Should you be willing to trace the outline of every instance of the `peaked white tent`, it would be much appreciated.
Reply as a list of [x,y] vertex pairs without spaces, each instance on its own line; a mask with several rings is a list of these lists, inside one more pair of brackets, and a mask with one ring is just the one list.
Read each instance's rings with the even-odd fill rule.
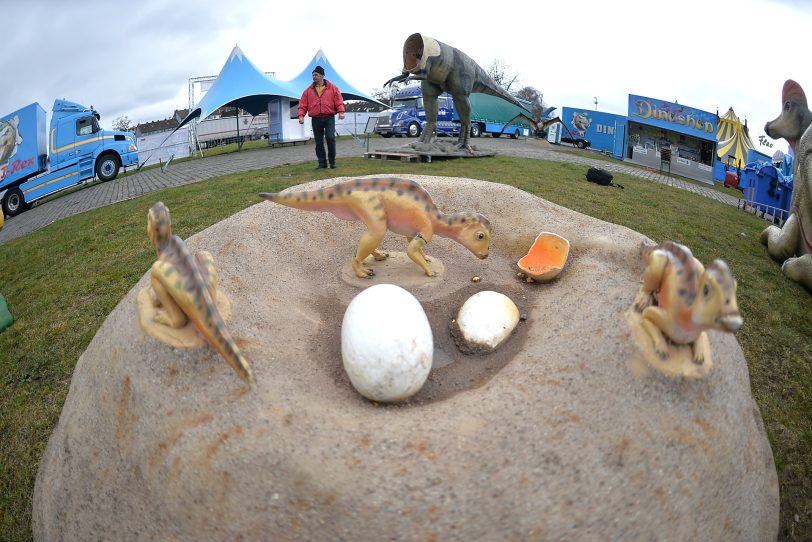
[[297,77],[290,81],[280,81],[269,77],[253,64],[237,45],[235,46],[212,86],[199,102],[194,106],[176,129],[180,128],[196,119],[203,120],[219,108],[227,106],[235,106],[253,115],[267,112],[269,116],[270,131],[282,139],[299,138],[307,135],[306,130],[291,122],[291,106],[295,107],[305,88],[312,83],[312,71],[319,64],[326,70],[326,79],[338,86],[345,100],[363,100],[385,105],[372,97],[356,89],[339,75],[320,48],[308,65]]
[[285,97],[291,99],[298,99],[301,94],[286,83],[274,80],[269,77],[260,70],[247,58],[239,47],[235,46],[212,86],[177,127],[180,128],[195,119],[203,120],[219,108],[227,106],[235,106],[255,116],[268,111],[268,102],[276,97]]
[[300,89],[298,98],[307,86],[312,84],[312,75],[313,69],[317,66],[322,66],[325,70],[325,79],[336,85],[340,90],[344,100],[361,100],[373,102],[381,105],[387,107],[386,105],[372,97],[358,90],[343,79],[327,58],[323,51],[320,48],[317,53],[303,71],[293,79],[287,82],[287,85],[295,89]]

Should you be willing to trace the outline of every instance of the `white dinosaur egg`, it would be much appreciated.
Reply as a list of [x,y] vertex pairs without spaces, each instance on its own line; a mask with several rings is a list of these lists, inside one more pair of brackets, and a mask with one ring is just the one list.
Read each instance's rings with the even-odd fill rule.
[[468,298],[459,311],[457,317],[457,325],[464,339],[469,346],[493,350],[509,337],[519,321],[520,315],[518,308],[510,298],[503,294],[493,291],[481,291]]
[[426,314],[417,299],[403,288],[390,284],[378,284],[365,289],[354,298],[347,308],[343,318],[341,333],[341,348],[344,367],[354,388],[366,398],[381,402],[390,402],[404,400],[416,393],[423,385],[432,366],[433,358],[433,336]]

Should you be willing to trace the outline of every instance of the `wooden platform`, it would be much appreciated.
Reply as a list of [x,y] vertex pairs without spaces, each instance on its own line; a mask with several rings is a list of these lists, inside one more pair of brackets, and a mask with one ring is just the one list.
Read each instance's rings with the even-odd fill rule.
[[484,151],[475,151],[474,154],[461,152],[459,154],[416,152],[382,150],[380,151],[371,151],[364,154],[365,158],[369,159],[392,160],[396,160],[404,162],[422,162],[429,163],[435,160],[462,158],[473,158],[491,156],[495,156],[494,152]]
[[404,162],[432,162],[432,156],[423,154],[402,152],[381,151],[365,152],[364,157],[368,159],[393,160],[396,160]]

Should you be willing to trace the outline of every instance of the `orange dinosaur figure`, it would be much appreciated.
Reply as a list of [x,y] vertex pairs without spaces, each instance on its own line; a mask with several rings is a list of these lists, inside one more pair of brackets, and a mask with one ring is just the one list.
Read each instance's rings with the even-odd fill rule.
[[169,209],[161,202],[156,202],[148,213],[148,236],[159,258],[151,267],[150,297],[153,305],[163,309],[155,314],[154,321],[174,329],[183,328],[190,320],[206,341],[220,353],[226,361],[245,382],[253,383],[253,373],[250,365],[240,351],[236,343],[228,331],[216,305],[217,291],[217,276],[213,258],[206,250],[192,254],[182,239],[172,233]]
[[710,355],[705,330],[710,329],[733,332],[741,327],[743,320],[737,305],[736,294],[737,284],[725,262],[717,259],[706,268],[695,258],[687,247],[677,243],[667,241],[659,245],[643,243],[641,251],[645,265],[641,288],[635,298],[634,309],[642,315],[642,327],[651,341],[657,356],[663,361],[667,360],[669,353],[667,339],[674,343],[691,345],[693,362],[700,366]]
[[435,276],[422,249],[436,235],[457,241],[482,260],[488,256],[492,228],[488,220],[480,214],[470,212],[447,214],[440,212],[425,189],[415,181],[396,178],[369,178],[346,181],[320,190],[279,193],[260,193],[260,197],[284,205],[298,209],[330,212],[343,220],[360,220],[368,227],[361,239],[356,254],[350,262],[358,278],[369,278],[374,275],[374,271],[363,266],[363,261],[370,255],[380,261],[389,256],[377,250],[387,230],[406,236],[408,241],[407,254],[428,276]]

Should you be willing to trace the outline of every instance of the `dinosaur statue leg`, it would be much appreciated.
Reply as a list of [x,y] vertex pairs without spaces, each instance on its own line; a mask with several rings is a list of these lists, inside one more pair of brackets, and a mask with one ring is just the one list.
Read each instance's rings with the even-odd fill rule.
[[652,293],[659,288],[660,282],[667,263],[667,258],[660,253],[654,252],[650,257],[645,268],[640,289],[635,298],[633,306],[637,312],[642,312],[653,303]]
[[213,301],[216,302],[217,290],[217,273],[212,254],[207,251],[199,251],[195,253],[195,258],[204,281],[207,286]]
[[438,110],[438,96],[442,93],[442,89],[438,86],[425,80],[421,82],[421,89],[423,97],[425,114],[426,114],[426,124],[420,137],[419,142],[430,144],[436,135]]
[[426,240],[421,236],[415,236],[414,238],[410,238],[407,250],[407,254],[411,260],[421,267],[427,276],[432,277],[436,276],[436,274],[431,268],[427,261],[423,252],[422,247],[426,244]]
[[799,257],[793,257],[786,260],[782,266],[782,271],[785,276],[790,279],[801,284],[812,293],[812,254],[806,254]]
[[[420,254],[426,262],[431,262],[431,258],[428,257],[425,253],[423,248],[421,247],[419,250]],[[407,243],[411,243],[414,238],[415,237],[407,237]]]
[[652,341],[652,345],[656,353],[661,360],[665,361],[668,356],[668,344],[661,330],[667,326],[668,317],[664,310],[658,307],[649,306],[643,311],[641,324],[643,329]]
[[456,147],[465,150],[470,150],[469,137],[470,139],[470,125],[471,109],[468,95],[462,94],[454,97],[454,102],[460,121],[460,133]]
[[699,335],[694,342],[692,346],[692,361],[697,365],[701,365],[705,363],[705,361],[710,359],[710,346],[707,332],[703,331]]
[[797,247],[800,233],[796,214],[792,213],[789,217],[781,229],[772,225],[767,227],[761,234],[760,239],[763,244],[767,245],[767,250],[770,255],[779,262],[783,262],[794,254]]
[[374,270],[363,267],[363,262],[368,256],[376,253],[381,254],[377,249],[387,230],[386,217],[382,203],[377,195],[358,192],[357,217],[366,225],[367,230],[362,236],[355,256],[350,262],[358,278],[371,278],[374,274]]
[[172,286],[166,283],[165,277],[178,274],[171,264],[160,261],[156,261],[151,268],[151,284],[152,290],[157,301],[155,305],[164,309],[163,311],[157,312],[154,318],[155,322],[177,329],[184,326],[188,322],[188,318],[174,299],[170,293]]

